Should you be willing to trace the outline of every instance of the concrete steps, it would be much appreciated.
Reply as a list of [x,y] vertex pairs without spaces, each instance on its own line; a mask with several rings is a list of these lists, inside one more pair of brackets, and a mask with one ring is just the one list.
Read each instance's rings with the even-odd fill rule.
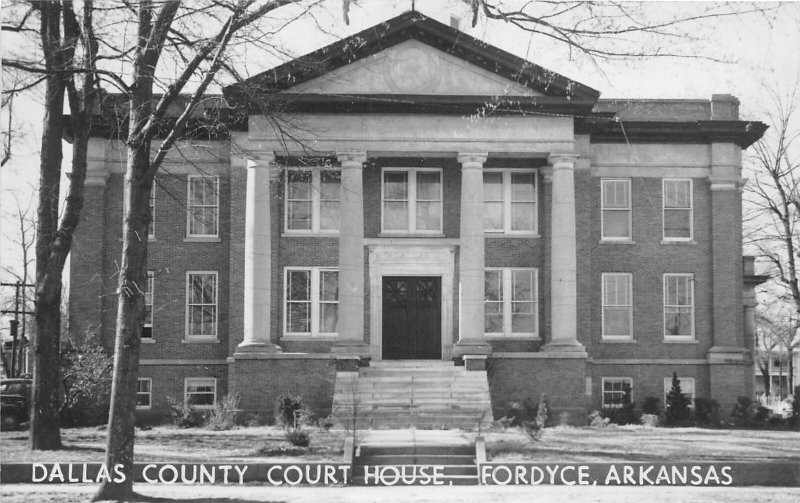
[[369,446],[364,445],[359,448],[354,461],[352,484],[364,486],[379,485],[433,485],[435,479],[439,485],[477,485],[478,469],[475,460],[475,446],[467,445],[450,446],[446,445]]
[[486,371],[468,371],[449,362],[431,361],[383,361],[372,363],[356,372],[341,372],[337,374],[332,412],[341,426],[347,429],[356,428],[380,428],[476,429],[480,426],[486,426],[492,421],[491,404]]

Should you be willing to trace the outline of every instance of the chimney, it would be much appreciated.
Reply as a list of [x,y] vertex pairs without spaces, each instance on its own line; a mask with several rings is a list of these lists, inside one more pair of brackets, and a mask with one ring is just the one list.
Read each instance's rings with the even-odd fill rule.
[[730,94],[713,94],[711,100],[711,120],[739,120],[739,100],[734,96]]

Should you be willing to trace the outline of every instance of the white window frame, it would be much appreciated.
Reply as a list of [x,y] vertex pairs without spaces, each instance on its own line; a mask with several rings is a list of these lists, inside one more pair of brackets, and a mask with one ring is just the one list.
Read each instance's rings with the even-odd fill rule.
[[[184,379],[184,405],[193,409],[204,410],[213,410],[217,402],[217,379],[212,377],[188,377]],[[206,383],[213,382],[213,390],[214,396],[212,405],[189,405],[189,388],[190,382],[198,382],[202,384],[194,384],[196,385],[204,385],[201,383]]]
[[[321,289],[321,272],[330,271],[339,273],[339,269],[332,267],[315,267],[291,266],[284,268],[283,293],[283,336],[288,339],[295,338],[334,338],[338,337],[338,332],[321,332],[320,328],[321,304],[332,304],[332,301],[321,301],[320,297]],[[309,293],[310,301],[310,332],[290,332],[288,324],[288,315],[289,311],[288,306],[287,289],[290,271],[305,271],[310,273],[310,289]],[[337,298],[336,304],[338,311],[339,299]]]
[[[502,294],[501,299],[503,311],[503,332],[486,332],[484,336],[492,338],[503,338],[507,339],[512,338],[539,339],[538,321],[539,313],[538,268],[512,268],[486,267],[484,271],[501,271],[502,275]],[[513,312],[512,306],[514,302],[512,298],[513,282],[513,273],[518,271],[529,272],[532,274],[532,282],[533,324],[533,332],[513,332],[512,316]]]
[[[323,171],[327,171],[339,173],[340,177],[339,220],[341,225],[341,169],[336,167],[307,167],[291,166],[285,168],[284,207],[284,233],[289,234],[339,234],[339,229],[321,229],[322,185],[321,175]],[[289,226],[289,172],[311,172],[311,229],[291,229]]]
[[[662,239],[666,242],[692,242],[694,239],[694,223],[693,198],[694,200],[693,181],[691,178],[664,178],[662,181]],[[689,237],[666,237],[665,230],[666,210],[683,210],[689,212]],[[689,204],[688,208],[666,208],[666,191],[667,184],[673,182],[689,182]]]
[[[606,395],[605,386],[606,382],[615,383],[628,384],[630,388],[631,403],[634,403],[634,385],[633,378],[629,377],[602,377],[601,382],[601,408],[606,409],[615,409],[620,408],[624,405],[622,403],[616,404],[612,403],[606,404]],[[611,390],[609,393],[618,393],[622,392],[624,398],[624,390],[622,391]]]
[[149,320],[146,315],[143,326],[150,329],[150,337],[141,337],[142,342],[154,342],[154,336],[153,324],[154,318],[154,271],[148,269],[147,274],[147,282],[146,289],[144,293],[145,307],[150,306],[150,313]]
[[[662,315],[662,331],[664,335],[664,340],[671,341],[695,341],[695,322],[696,316],[694,282],[694,273],[664,273],[662,280]],[[667,327],[666,323],[667,315],[667,308],[671,308],[691,307],[691,335],[671,335],[667,333]],[[689,290],[691,297],[691,305],[687,305],[667,304],[668,293],[667,290],[667,279],[673,277],[683,277],[688,279],[689,285]]]
[[[690,409],[694,409],[696,394],[696,380],[692,377],[682,377],[678,376],[679,384],[680,382],[681,390],[683,395],[690,395]],[[663,401],[665,409],[667,405],[667,397],[672,387],[672,377],[667,377],[663,379],[664,385],[663,395],[664,403]],[[691,383],[691,393],[687,393],[684,385],[690,383]]]
[[[219,318],[219,282],[218,271],[187,271],[185,286],[186,291],[185,302],[185,341],[218,342]],[[214,335],[203,334],[202,335],[189,334],[191,305],[190,300],[192,283],[190,278],[194,275],[213,275],[215,283],[214,300],[215,313],[214,322]]]
[[[443,233],[443,227],[444,213],[443,209],[444,195],[444,181],[443,170],[439,168],[405,167],[385,167],[381,169],[381,182],[380,186],[381,194],[381,234],[397,234],[401,235],[414,234],[430,234],[439,235]],[[408,217],[406,229],[392,230],[385,229],[385,204],[384,200],[385,192],[384,186],[385,182],[385,172],[407,172],[408,192]],[[439,195],[439,211],[440,217],[438,229],[416,230],[416,220],[417,200],[416,196],[417,188],[417,179],[416,177],[418,172],[438,173],[440,190]]]
[[[190,175],[187,177],[186,222],[186,234],[187,238],[218,238],[220,230],[220,177],[215,175],[214,176],[206,175]],[[192,181],[199,178],[207,181],[212,178],[215,192],[215,204],[199,206],[200,207],[215,208],[216,232],[213,234],[199,234],[191,232],[192,212],[191,210],[196,206],[192,204]]]
[[[516,168],[484,168],[482,173],[502,173],[503,197],[502,201],[503,207],[503,229],[483,229],[486,234],[532,235],[538,235],[538,219],[539,197],[538,198],[539,185],[538,170],[534,169]],[[523,202],[532,202],[534,207],[533,212],[533,228],[530,230],[512,230],[512,194],[512,178],[514,173],[533,174],[533,200]]]
[[[148,410],[152,409],[152,396],[153,392],[152,383],[153,379],[149,377],[137,377],[137,392],[136,390],[137,397],[137,401],[136,410]],[[148,399],[148,405],[138,405],[138,395],[147,393]],[[148,382],[148,390],[145,392],[139,391],[139,382]]]
[[[625,272],[609,272],[601,274],[601,332],[603,340],[633,340],[633,274]],[[607,308],[619,308],[628,307],[630,333],[626,335],[614,334],[605,334],[605,316]],[[606,291],[606,279],[615,276],[622,276],[627,278],[630,295],[629,304],[607,304],[607,300],[605,295]]]
[[[632,234],[632,190],[630,178],[603,178],[600,185],[601,195],[600,194],[601,208],[601,241],[631,241],[633,237]],[[606,211],[613,212],[627,212],[628,218],[628,236],[605,236],[605,228],[604,217]],[[618,183],[623,181],[627,191],[627,198],[628,204],[626,208],[621,208],[613,207],[607,208],[605,198],[605,187],[606,183]]]

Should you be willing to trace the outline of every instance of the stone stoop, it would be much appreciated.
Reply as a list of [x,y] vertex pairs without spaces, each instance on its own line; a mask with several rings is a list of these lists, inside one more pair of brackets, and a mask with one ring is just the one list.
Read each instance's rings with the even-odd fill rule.
[[475,430],[489,425],[492,419],[490,395],[486,371],[467,371],[462,367],[456,367],[451,362],[402,360],[374,362],[356,372],[337,372],[333,404],[333,414],[340,426],[351,431],[355,420],[355,429],[395,429],[399,428]]
[[398,445],[380,446],[363,445],[358,448],[353,464],[351,485],[360,486],[388,485],[392,486],[415,485],[433,485],[435,477],[437,485],[478,485],[478,470],[474,445]]

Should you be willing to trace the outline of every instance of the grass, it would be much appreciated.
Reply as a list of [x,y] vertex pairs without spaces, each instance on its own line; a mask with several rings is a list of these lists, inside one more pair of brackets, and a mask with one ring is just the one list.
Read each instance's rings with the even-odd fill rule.
[[800,462],[800,433],[787,431],[759,430],[716,430],[697,428],[647,428],[640,426],[612,426],[607,428],[573,427],[546,428],[539,441],[532,441],[521,430],[511,429],[500,431],[490,431],[485,434],[488,458],[493,461],[572,462],[680,462],[767,461]]
[[[768,430],[716,430],[696,428],[647,428],[639,426],[611,427],[606,428],[547,427],[539,441],[533,441],[519,429],[495,429],[484,432],[490,461],[575,462],[606,462],[765,461],[800,462],[800,433]],[[285,439],[285,430],[272,426],[241,428],[226,431],[215,431],[205,428],[181,429],[171,426],[158,426],[148,430],[136,430],[135,462],[248,462],[252,463],[341,461],[343,452],[344,431],[309,428],[311,443],[308,448],[291,446]],[[102,461],[105,449],[106,430],[97,428],[71,428],[61,430],[65,449],[57,451],[29,451],[27,432],[0,432],[0,462],[38,462],[42,461],[83,462]]]
[[[158,426],[148,430],[136,430],[134,462],[240,462],[257,463],[307,461],[311,462],[341,461],[343,453],[344,432],[310,428],[311,444],[306,448],[293,447],[285,439],[285,431],[278,427],[267,426],[218,431],[205,428],[182,429],[172,426]],[[0,462],[102,462],[105,451],[106,430],[97,428],[62,428],[62,442],[65,448],[58,451],[29,451],[27,432],[0,432]]]

